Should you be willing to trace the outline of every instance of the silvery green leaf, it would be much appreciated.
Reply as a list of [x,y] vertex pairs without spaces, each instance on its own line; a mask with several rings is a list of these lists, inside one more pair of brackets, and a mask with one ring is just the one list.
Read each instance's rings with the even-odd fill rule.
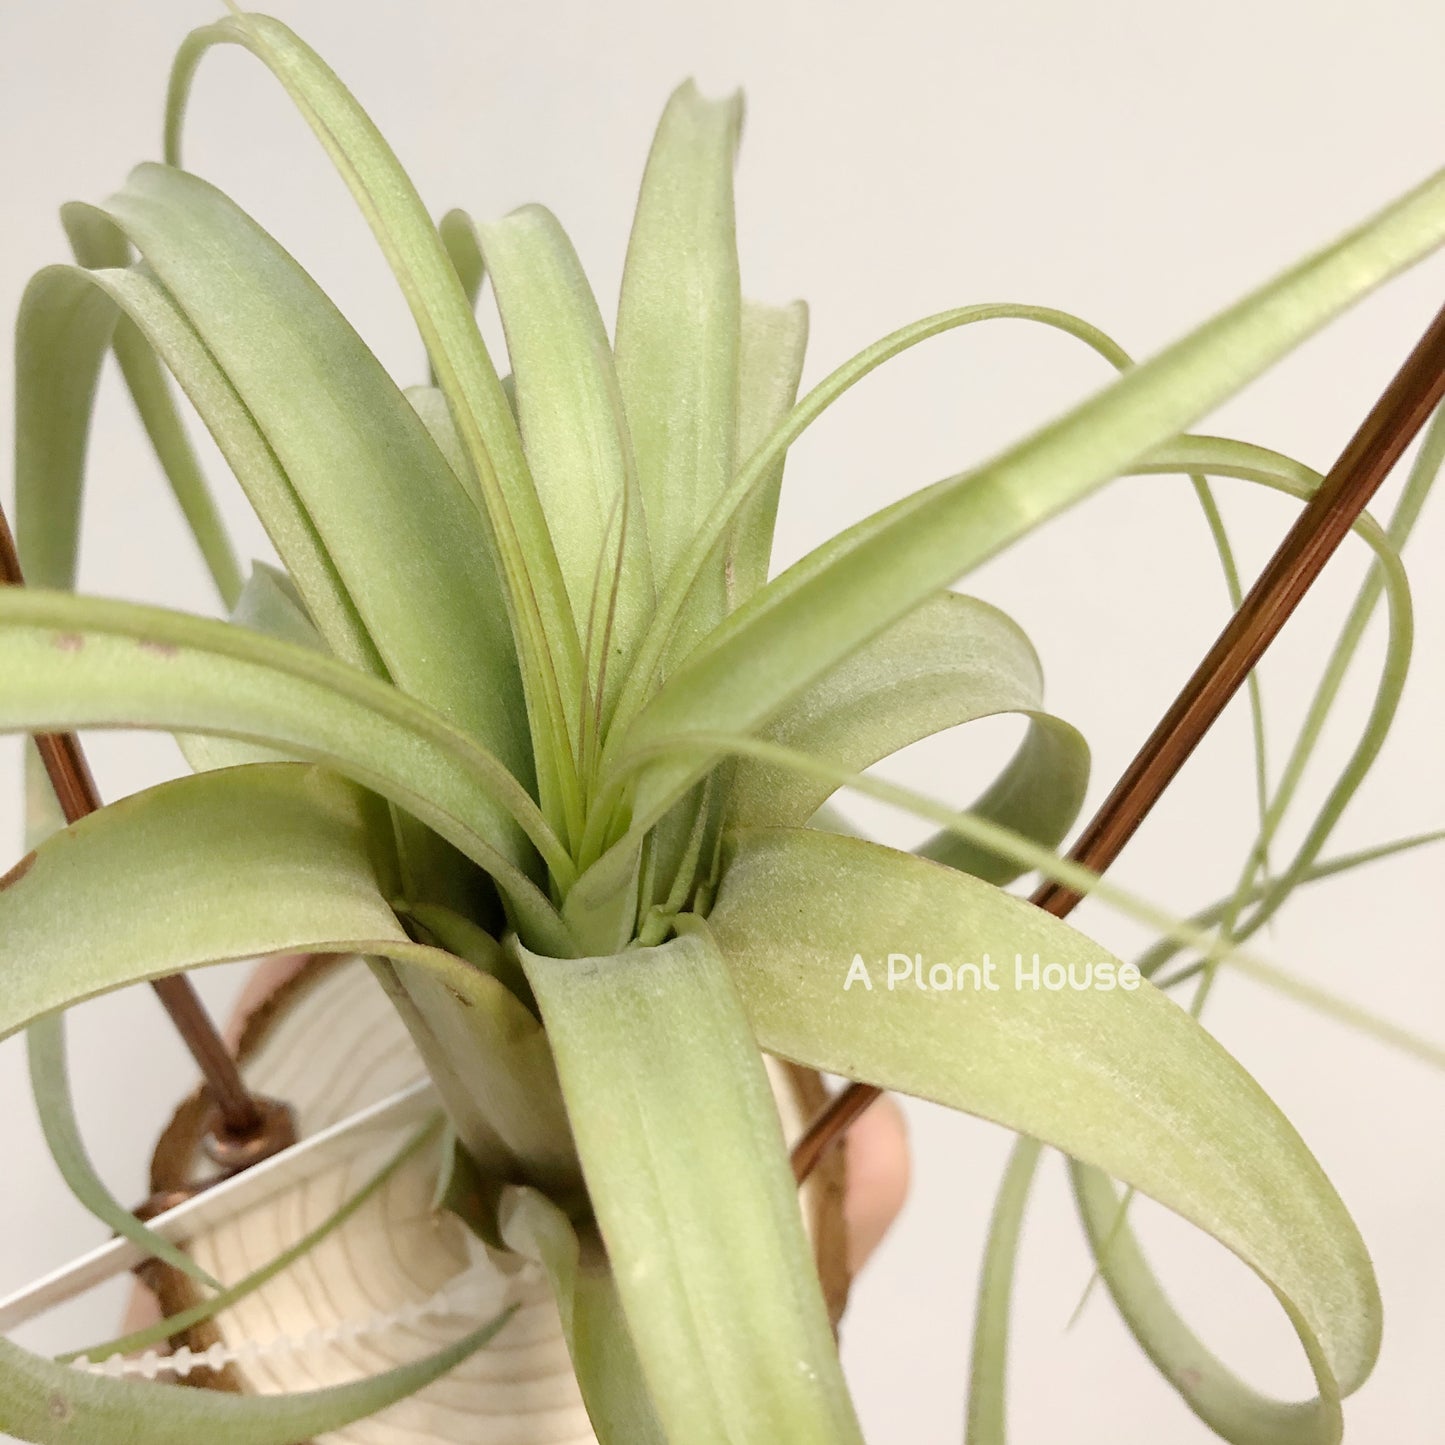
[[[740,96],[710,102],[688,81],[673,92],[660,121],[646,167],[628,249],[615,336],[617,373],[637,464],[655,580],[665,585],[696,531],[733,477],[738,420],[741,299],[734,217],[733,170],[742,117]],[[693,642],[721,619],[727,605],[721,554],[692,594],[680,632]]]
[[849,1401],[804,1227],[772,1091],[724,961],[701,927],[662,946],[595,958],[558,960],[520,951],[552,1042],[590,1196],[651,1396],[667,1438],[697,1445],[743,1441],[788,1441],[792,1445],[841,1445],[862,1440]]
[[1093,941],[1034,906],[966,875],[878,845],[811,830],[769,829],[735,835],[709,926],[725,956],[760,1045],[789,1059],[952,1105],[1054,1146],[1147,1194],[1210,1233],[1259,1274],[1281,1300],[1316,1376],[1319,1398],[1297,1408],[1320,1443],[1340,1439],[1340,1400],[1367,1378],[1379,1348],[1380,1300],[1369,1257],[1348,1212],[1306,1146],[1258,1085],[1190,1016],[1146,983],[1121,987],[1121,967]]
[[[971,597],[945,591],[936,595],[836,666],[770,721],[761,737],[857,772],[930,734],[986,717],[1019,712],[1029,719],[1029,730],[1006,771],[970,811],[1006,825],[1051,847],[1058,843],[1081,807],[1088,776],[1088,749],[1078,731],[1042,710],[1043,679],[1037,656],[1020,628],[1001,611]],[[827,781],[782,767],[743,759],[737,765],[727,812],[728,827],[801,826],[833,791]],[[945,832],[925,846],[923,853],[1000,884],[1018,876],[1018,865]]]

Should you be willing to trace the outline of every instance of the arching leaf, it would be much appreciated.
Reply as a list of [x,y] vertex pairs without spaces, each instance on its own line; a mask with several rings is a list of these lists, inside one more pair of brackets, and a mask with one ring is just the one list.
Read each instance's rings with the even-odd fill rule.
[[1188,1014],[1146,983],[1120,987],[1118,965],[1093,941],[1028,903],[953,870],[869,843],[811,830],[772,829],[736,835],[709,925],[727,959],[760,1045],[786,1058],[951,1105],[1037,1138],[1136,1187],[1207,1231],[1252,1267],[1280,1297],[1315,1373],[1320,1397],[1299,1410],[1321,1443],[1339,1440],[1341,1396],[1358,1388],[1372,1367],[1379,1346],[1380,1302],[1367,1252],[1343,1204],[1302,1141],[1257,1084]]
[[518,842],[526,833],[565,874],[566,862],[530,797],[495,759],[438,715],[389,686],[318,653],[237,627],[158,609],[26,589],[0,589],[0,666],[7,683],[0,695],[0,730],[61,731],[87,727],[148,727],[170,731],[204,731],[256,741],[327,764],[390,799],[438,832],[496,879],[516,910],[517,926],[538,931],[567,951],[555,911],[514,859],[528,856]]
[[[688,729],[737,732],[756,727],[833,664],[939,588],[947,585],[1084,496],[1217,405],[1354,301],[1445,241],[1445,173],[1440,173],[1353,232],[1220,315],[991,462],[906,498],[845,532],[776,579],[728,619],[664,685],[617,748],[617,757]],[[657,815],[706,764],[654,761],[639,791],[638,815]]]
[[286,252],[222,193],[186,172],[143,164],[106,206],[195,328],[201,341],[231,382],[311,520],[392,681],[477,737],[520,778],[531,772],[511,627],[480,517],[410,405],[340,312]]
[[166,108],[166,159],[178,166],[185,109],[198,62],[214,44],[238,44],[261,61],[285,89],[347,183],[401,287],[468,456],[478,504],[487,519],[508,598],[531,721],[533,748],[544,809],[559,831],[580,825],[581,798],[576,777],[576,726],[585,689],[581,649],[556,554],[524,456],[516,422],[453,263],[412,182],[375,126],[329,67],[284,24],[264,15],[240,14],[192,31],[175,59]]
[[219,1284],[196,1265],[184,1252],[160,1237],[117,1200],[97,1174],[81,1135],[70,1089],[64,1022],[60,1015],[51,1015],[31,1023],[27,1030],[27,1049],[31,1086],[47,1147],[68,1187],[86,1209],[116,1233],[135,1241],[156,1257],[209,1288],[220,1289]]
[[[927,735],[985,717],[1021,712],[1031,722],[1024,741],[1001,777],[970,810],[1054,847],[1078,814],[1088,777],[1088,748],[1079,732],[1042,710],[1042,675],[1036,654],[1018,626],[999,610],[972,598],[948,592],[937,594],[830,671],[769,723],[762,737],[858,772]],[[728,827],[802,826],[833,790],[818,777],[745,759],[737,765],[727,815]],[[925,854],[1000,884],[1019,876],[1018,865],[945,832],[924,847]]]

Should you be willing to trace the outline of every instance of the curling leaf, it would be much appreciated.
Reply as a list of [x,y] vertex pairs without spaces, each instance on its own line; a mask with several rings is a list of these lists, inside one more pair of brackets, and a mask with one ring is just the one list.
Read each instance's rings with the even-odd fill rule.
[[[110,342],[119,368],[172,492],[204,560],[223,604],[232,607],[242,587],[240,567],[226,528],[157,356],[134,324],[120,317]],[[61,217],[77,261],[87,269],[124,268],[132,262],[124,237],[110,228],[92,225],[79,207],[64,207]]]
[[[264,764],[181,777],[112,804],[53,837],[6,875],[0,893],[0,970],[7,982],[0,1001],[0,1038],[34,1020],[106,991],[210,963],[282,953],[374,953],[431,972],[469,1002],[494,982],[443,950],[410,941],[379,890],[368,853],[365,819],[356,791],[322,770],[301,764]],[[52,926],[58,911],[69,919],[66,931]]]
[[34,1021],[26,1031],[30,1080],[46,1143],[56,1164],[72,1193],[90,1212],[117,1233],[138,1244],[149,1253],[213,1290],[221,1286],[179,1249],[156,1234],[114,1197],[94,1168],[81,1135],[70,1088],[63,1017],[54,1015]]
[[1327,1433],[1316,1406],[1275,1400],[1249,1387],[1206,1347],[1174,1309],[1147,1263],[1129,1222],[1121,1215],[1119,1198],[1106,1173],[1072,1162],[1071,1177],[1082,1220],[1097,1258],[1100,1274],[1136,1339],[1163,1376],[1210,1429],[1233,1445],[1312,1445],[1322,1439],[1338,1438]]
[[[1148,1194],[1210,1233],[1252,1267],[1280,1297],[1314,1370],[1320,1397],[1302,1408],[1321,1442],[1340,1438],[1340,1398],[1363,1383],[1379,1349],[1380,1303],[1368,1255],[1345,1208],[1307,1148],[1258,1085],[1183,1011],[1150,986],[1102,988],[1098,965],[1112,961],[1096,943],[1035,907],[965,875],[873,844],[811,830],[773,829],[735,835],[709,924],[728,961],[760,1045],[782,1057],[951,1105],[1047,1142]],[[1030,970],[1036,953],[1044,966],[1073,971],[1084,987],[1032,987]],[[902,970],[917,957],[924,980]],[[996,965],[991,991],[984,961]]]
[[[16,407],[17,539],[32,586],[74,586],[74,529],[93,395],[77,382],[102,355],[105,334],[78,335],[69,315],[94,308],[113,326],[117,306],[136,324],[190,398],[226,457],[305,600],[309,612],[337,655],[380,676],[384,669],[309,517],[245,406],[168,292],[142,270],[91,272],[57,265],[38,272],[26,290],[17,324],[17,351],[27,359],[18,369]],[[90,207],[67,209],[67,223],[74,232],[82,221],[101,234],[116,234],[112,221]],[[64,541],[46,542],[60,516],[70,517]]]
[[514,1310],[509,1310],[452,1345],[421,1360],[347,1384],[314,1391],[278,1396],[247,1396],[134,1381],[112,1380],[40,1359],[0,1339],[0,1426],[35,1445],[72,1445],[78,1441],[105,1441],[107,1445],[196,1445],[197,1440],[218,1439],[229,1445],[291,1445],[362,1420],[421,1390],[487,1344],[505,1326]]
[[[832,665],[920,602],[1132,465],[1137,459],[1222,401],[1364,294],[1445,241],[1445,178],[1443,171],[1326,250],[1310,258],[997,458],[906,498],[827,543],[771,583],[735,613],[671,676],[618,747],[622,754],[688,728],[742,732],[758,724]],[[638,814],[660,813],[706,765],[656,761],[640,792]]]
[[687,649],[679,634],[679,620],[697,588],[704,586],[715,556],[722,556],[730,533],[741,524],[755,498],[768,496],[772,478],[788,450],[813,423],[856,384],[891,359],[928,340],[960,328],[996,320],[1027,321],[1075,337],[1117,367],[1127,366],[1128,358],[1107,335],[1074,315],[1054,308],[1011,304],[987,304],[953,308],[898,329],[837,367],[794,406],[742,464],[741,469],[689,543],[686,554],[664,587],[659,579],[659,609],[618,709],[628,723],[651,695],[667,656],[684,654]]
[[349,323],[281,247],[226,197],[199,178],[161,166],[141,165],[106,207],[187,316],[244,403],[314,525],[392,680],[478,738],[519,778],[529,773],[524,714],[506,605],[486,552],[486,536],[473,506],[415,413]]
[[[1088,749],[1080,733],[1042,710],[1042,676],[1037,657],[1021,629],[998,609],[972,598],[947,592],[937,594],[824,676],[776,717],[763,732],[763,738],[858,772],[925,736],[984,717],[1017,711],[1030,719],[1029,731],[1010,765],[971,811],[1054,847],[1076,817],[1088,779]],[[744,760],[738,765],[728,812],[729,827],[798,826],[806,822],[833,790],[826,780],[785,768]],[[1019,876],[1018,865],[945,832],[925,846],[925,854],[1000,884]]]
[[464,445],[505,584],[527,698],[544,811],[561,831],[580,825],[581,800],[575,774],[575,722],[580,716],[585,682],[580,645],[556,554],[522,449],[516,423],[454,265],[411,180],[373,123],[327,65],[286,26],[267,15],[239,14],[194,31],[176,55],[166,107],[166,159],[178,165],[184,112],[197,65],[211,45],[238,44],[259,59],[283,86],[347,183],[403,291]]
[[[479,1043],[456,1037],[472,1019],[488,1053],[488,1080],[499,1092],[495,1098],[463,1096],[449,1067],[433,1071],[440,1090],[468,1144],[507,1177],[535,1175],[552,1183],[567,1178],[565,1127],[554,1109],[561,1138],[527,1159],[515,1152],[537,1141],[536,1123],[546,1111],[546,1097],[518,1102],[548,1069],[538,1024],[500,983],[446,952],[408,939],[380,891],[368,853],[365,812],[357,791],[321,770],[298,764],[271,764],[199,774],[132,796],[82,820],[43,845],[6,878],[0,897],[0,970],[7,982],[0,1010],[0,1037],[43,1016],[109,989],[212,963],[277,953],[356,953],[388,961],[406,986],[423,981],[449,993],[453,1006],[453,1036],[439,1044],[425,1028],[418,1030],[418,1046],[430,1062],[480,1051]],[[65,933],[53,929],[53,918],[63,909],[70,923]]]
[[[692,776],[698,766],[672,762],[668,755],[713,760],[723,752],[751,756],[819,779],[833,787],[851,785],[883,795],[958,834],[962,845],[948,845],[940,836],[927,845],[947,862],[1006,857],[1029,868],[1059,863],[1050,850],[1016,846],[1027,842],[1011,827],[998,828],[993,818],[980,814],[969,820],[909,793],[850,772],[828,761],[772,742],[699,728],[689,749],[686,737],[664,738],[638,751],[630,766],[642,768],[662,756],[678,777]],[[1282,454],[1231,439],[1186,434],[1151,450],[1129,467],[1135,474],[1213,474],[1251,481],[1302,499],[1311,496],[1321,480],[1318,473]],[[1396,691],[1376,699],[1375,715],[1391,708],[1400,683],[1399,668],[1408,657],[1412,632],[1409,585],[1397,552],[1368,514],[1362,514],[1352,529],[1377,555],[1389,604],[1390,630],[1387,669]],[[566,900],[568,911],[605,908],[607,900],[620,898],[629,886],[643,838],[665,800],[659,799],[654,808],[633,815],[630,828],[603,856],[589,863]],[[1333,790],[1330,808],[1337,808],[1348,778]],[[1086,892],[1096,887],[1092,874],[1078,883]],[[965,830],[955,825],[962,821],[979,825]],[[1168,917],[1153,909],[1155,919]],[[992,829],[998,841],[985,836]]]
[[[567,948],[555,911],[512,858],[521,828],[565,874],[566,863],[530,798],[495,759],[433,712],[389,686],[310,650],[229,625],[158,609],[26,589],[0,590],[0,669],[7,681],[0,699],[0,730],[51,731],[91,727],[149,727],[173,731],[205,731],[259,742],[334,766],[427,823],[496,879],[516,911],[517,924]],[[506,835],[498,833],[498,810],[514,822]]]

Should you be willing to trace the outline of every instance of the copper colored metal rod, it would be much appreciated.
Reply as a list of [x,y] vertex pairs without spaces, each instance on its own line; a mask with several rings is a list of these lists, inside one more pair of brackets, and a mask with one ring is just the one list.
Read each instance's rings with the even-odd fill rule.
[[[1068,860],[1102,874],[1113,862],[1265,652],[1377,490],[1445,394],[1445,312],[1442,308],[1323,480],[1225,628],[1068,854]],[[793,1151],[793,1170],[800,1181],[882,1091],[871,1085],[854,1083],[837,1095],[812,1123]],[[1031,902],[1062,920],[1083,897],[1077,889],[1048,880],[1031,896]]]
[[[1445,313],[1442,309],[1370,412],[1289,531],[1236,612],[1069,853],[1069,859],[1098,873],[1109,867],[1263,655],[1445,393]],[[1050,880],[1034,893],[1031,902],[1062,919],[1082,897],[1078,891]]]
[[791,1162],[795,1180],[800,1184],[804,1182],[833,1145],[840,1142],[850,1127],[884,1092],[875,1085],[853,1082],[837,1094],[823,1107],[793,1148]]
[[[237,1140],[254,1136],[267,1127],[267,1113],[248,1090],[233,1059],[189,979],[178,975],[152,980],[152,986],[202,1072],[218,1110],[224,1135]],[[87,761],[74,733],[34,734],[34,741],[68,825],[100,809],[101,802]],[[0,581],[7,585],[25,585],[15,543],[3,510],[0,506]]]

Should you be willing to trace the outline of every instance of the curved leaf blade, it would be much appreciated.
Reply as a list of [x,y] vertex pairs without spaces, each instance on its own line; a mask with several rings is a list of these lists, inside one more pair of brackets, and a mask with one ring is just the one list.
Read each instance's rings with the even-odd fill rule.
[[69,588],[75,584],[78,557],[80,512],[89,428],[100,367],[116,323],[116,307],[91,287],[59,281],[70,268],[45,268],[30,281],[20,303],[15,332],[15,429],[16,543],[28,579],[33,585]]
[[[228,608],[234,605],[242,585],[241,568],[208,482],[182,420],[159,359],[134,324],[121,317],[110,341],[119,368],[167,481],[206,564],[222,602]],[[85,269],[126,268],[133,259],[123,237],[111,227],[94,225],[82,207],[62,207],[62,220],[76,260]]]
[[158,609],[26,589],[0,589],[0,666],[7,683],[0,695],[0,730],[63,731],[86,727],[149,727],[168,731],[209,732],[256,741],[327,764],[400,805],[493,875],[515,908],[518,925],[568,948],[555,911],[516,861],[522,829],[557,869],[568,865],[531,799],[495,758],[436,714],[392,687],[308,649],[225,624]]
[[891,359],[920,344],[963,327],[999,320],[1030,322],[1074,337],[1117,367],[1128,366],[1128,357],[1103,333],[1078,317],[1057,308],[1001,303],[951,308],[896,330],[843,363],[809,391],[750,454],[691,542],[685,555],[665,587],[660,586],[658,612],[620,706],[623,719],[630,723],[651,695],[666,657],[686,651],[679,639],[679,620],[696,588],[707,575],[714,555],[722,555],[731,532],[739,526],[754,500],[767,494],[771,477],[801,435],[856,384]]
[[[1015,972],[1015,956],[1078,969],[1111,961],[1097,944],[1029,904],[962,874],[876,845],[811,830],[776,829],[735,836],[710,924],[731,968],[761,1046],[791,1059],[961,1108],[1048,1143],[1136,1187],[1210,1233],[1260,1274],[1280,1298],[1306,1350],[1321,1393],[1310,1409],[1319,1441],[1339,1438],[1339,1400],[1367,1377],[1379,1347],[1380,1300],[1367,1252],[1343,1204],[1303,1142],[1251,1077],[1184,1012],[1150,986],[1033,988]],[[949,990],[918,987],[911,975],[890,991],[881,973],[890,955],[921,956],[923,969],[940,968],[961,986]],[[844,985],[861,958],[874,987]],[[996,989],[988,989],[984,959],[996,961]]]
[[[0,893],[0,972],[7,980],[0,1003],[0,1038],[37,1019],[113,989],[211,963],[289,952],[376,953],[432,970],[469,997],[475,972],[447,953],[409,940],[380,892],[368,853],[365,821],[355,790],[322,770],[298,764],[271,764],[187,776],[118,801],[55,835],[6,875]],[[62,907],[70,923],[62,933],[52,923]],[[144,873],[134,865],[138,856],[147,860]]]
[[[974,598],[946,591],[936,595],[836,666],[772,720],[761,737],[857,773],[919,739],[985,717],[1021,712],[1031,723],[1019,750],[996,782],[970,810],[1052,847],[1060,841],[1082,807],[1090,756],[1080,733],[1042,710],[1043,679],[1037,656],[1021,629],[1003,612]],[[834,787],[817,776],[742,758],[737,765],[727,816],[727,827],[802,826],[830,796]],[[924,846],[922,853],[1001,885],[1019,876],[1019,865],[946,832]]]
[[[0,966],[7,985],[0,1007],[0,1036],[109,989],[208,964],[277,953],[365,954],[397,1002],[467,1147],[506,1178],[531,1178],[556,1186],[576,1185],[576,1169],[555,1077],[539,1023],[498,981],[447,952],[409,940],[381,891],[368,847],[368,809],[358,790],[322,770],[298,764],[270,764],[198,774],[134,795],[91,815],[46,843],[7,876],[0,891]],[[413,987],[426,999],[444,999],[451,1010],[450,1033],[436,1035],[410,998]],[[63,910],[70,924],[65,934],[53,929],[53,918]],[[475,1085],[479,1070],[486,1087],[469,1092],[460,1081]]]
[[[1086,495],[1224,400],[1359,298],[1445,241],[1445,172],[1441,172],[1354,231],[1256,292],[987,464],[910,496],[842,534],[778,577],[726,621],[662,687],[618,746],[621,756],[689,728],[735,732],[753,729],[834,663],[923,600]],[[639,813],[657,813],[702,767],[671,761],[653,762],[639,795]]]
[[75,1112],[68,1073],[66,1041],[63,1017],[56,1015],[36,1020],[27,1028],[27,1051],[31,1086],[46,1143],[61,1174],[74,1196],[97,1218],[117,1234],[129,1238],[153,1255],[212,1290],[221,1286],[182,1251],[153,1232],[112,1194],[96,1171],[84,1143]]
[[309,516],[393,682],[476,736],[520,778],[531,773],[522,696],[506,607],[477,512],[411,406],[345,318],[304,271],[265,231],[213,186],[184,172],[149,164],[138,167],[106,207],[191,322],[203,344],[232,384]]
[[[41,445],[47,436],[85,441],[90,425],[90,399],[74,382],[103,351],[94,337],[84,340],[63,324],[68,313],[83,305],[106,309],[113,321],[117,307],[134,323],[186,393],[222,451],[306,602],[307,608],[337,655],[380,676],[384,669],[320,539],[285,474],[239,397],[169,293],[142,269],[89,271],[56,265],[39,272],[26,290],[17,327],[39,364],[70,380],[51,386],[24,367],[17,377],[17,531],[29,582],[38,586],[74,587],[74,540],[66,544],[64,563],[37,553],[34,530],[53,509],[76,519],[83,476],[84,447]],[[117,237],[113,221],[92,207],[67,207],[67,226],[75,233],[84,224],[99,236]]]
[[[1320,474],[1280,453],[1233,439],[1187,434],[1150,450],[1128,467],[1132,474],[1208,474],[1247,480],[1304,500],[1320,483]],[[736,734],[722,734],[700,725],[692,734],[697,746],[686,748],[686,737],[662,739],[639,750],[628,766],[638,768],[652,763],[655,782],[659,756],[678,780],[672,792],[685,792],[688,778],[706,771],[720,754],[735,753],[777,754],[772,761],[805,774],[811,771],[834,786],[851,785],[886,793],[888,787],[871,778],[852,784],[850,775],[824,760]],[[1389,604],[1390,634],[1385,688],[1377,698],[1371,718],[1387,716],[1396,703],[1414,631],[1409,586],[1398,552],[1372,517],[1363,513],[1352,529],[1376,554]],[[619,889],[644,834],[668,806],[673,793],[663,792],[646,810],[634,814],[628,832],[582,874],[576,893],[581,898],[605,897]],[[1379,741],[1378,728],[1369,728],[1315,828],[1338,816],[1359,763]],[[1032,863],[1016,848],[1002,849],[983,836],[968,836],[961,854],[941,843],[944,858],[1000,855],[1031,867],[1044,866],[1036,848]],[[936,805],[903,801],[906,791],[893,789],[896,801],[927,818],[938,812]],[[991,827],[994,820],[981,814],[972,821]],[[672,762],[668,753],[685,756],[690,761]],[[1010,828],[1005,830],[1015,843],[1022,841]],[[746,691],[746,672],[738,690]]]
[[506,587],[525,687],[544,808],[559,828],[580,824],[572,727],[580,711],[586,683],[581,648],[555,551],[525,459],[516,423],[457,271],[411,180],[371,120],[324,61],[280,21],[259,14],[239,14],[192,32],[176,57],[167,98],[165,155],[169,164],[178,165],[184,113],[197,65],[212,45],[237,44],[257,58],[282,85],[348,185],[404,293],[471,463],[477,502],[487,520]]
[[101,1440],[121,1445],[191,1445],[208,1438],[224,1440],[227,1445],[288,1445],[345,1427],[425,1388],[492,1340],[511,1318],[510,1310],[445,1349],[416,1362],[348,1384],[292,1395],[261,1397],[99,1377],[32,1356],[7,1341],[0,1340],[0,1427],[35,1445],[73,1445],[78,1439]]
[[1079,1212],[1096,1257],[1100,1274],[1135,1339],[1163,1376],[1210,1429],[1233,1445],[1312,1445],[1322,1437],[1319,1415],[1311,1406],[1271,1399],[1244,1383],[1196,1336],[1171,1304],[1150,1268],[1127,1219],[1121,1214],[1119,1197],[1106,1174],[1072,1161],[1070,1171]]

